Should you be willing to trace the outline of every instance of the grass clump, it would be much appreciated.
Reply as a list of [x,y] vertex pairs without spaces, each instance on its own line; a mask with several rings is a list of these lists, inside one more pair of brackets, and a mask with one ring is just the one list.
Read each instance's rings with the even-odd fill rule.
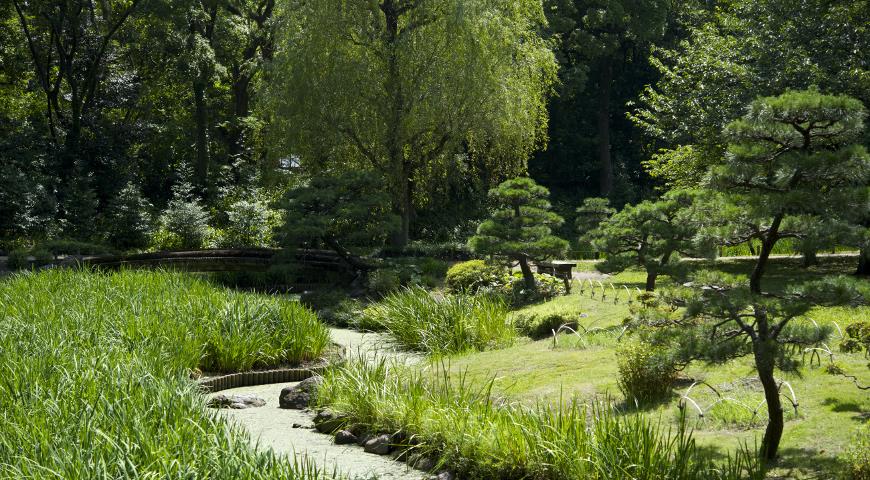
[[345,418],[353,429],[387,433],[403,432],[399,438],[407,439],[399,448],[409,448],[409,455],[433,458],[440,468],[449,468],[460,478],[489,479],[618,479],[627,478],[664,479],[716,479],[761,478],[762,474],[754,456],[742,451],[717,466],[697,448],[685,424],[673,431],[647,421],[641,414],[621,415],[605,405],[587,407],[576,401],[560,402],[554,406],[542,404],[530,408],[493,402],[490,382],[471,386],[464,378],[452,379],[442,367],[421,371],[388,366],[383,361],[374,365],[364,362],[354,362],[327,374],[317,400]]
[[[260,321],[269,315],[290,322],[292,308],[279,302],[221,290],[186,276],[155,272],[125,272],[105,275],[64,270],[14,276],[0,283],[0,412],[0,478],[213,478],[305,480],[322,477],[311,465],[296,464],[251,447],[245,433],[205,407],[205,400],[189,378],[189,371],[208,358],[205,345],[220,328],[218,321],[255,321],[240,316],[255,313]],[[314,342],[303,348],[289,348],[282,359],[318,357],[323,350]],[[284,339],[269,338],[266,342],[278,347]],[[320,328],[312,324],[310,334],[317,336]]]
[[509,344],[516,338],[516,332],[508,318],[508,307],[502,299],[485,295],[454,295],[436,296],[419,287],[410,287],[391,294],[364,310],[360,322],[360,327],[389,332],[400,347],[407,350],[437,354],[449,354],[475,350],[480,351]]

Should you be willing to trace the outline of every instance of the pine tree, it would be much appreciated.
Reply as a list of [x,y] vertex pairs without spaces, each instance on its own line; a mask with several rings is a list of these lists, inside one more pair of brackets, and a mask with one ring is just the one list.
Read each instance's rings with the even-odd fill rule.
[[600,270],[606,272],[620,272],[633,265],[639,265],[647,271],[646,291],[655,291],[657,277],[662,274],[677,274],[680,266],[676,257],[679,253],[686,256],[703,254],[695,239],[700,226],[699,220],[704,216],[697,214],[699,193],[688,191],[670,191],[659,201],[646,201],[633,206],[629,206],[605,221],[587,236],[596,249],[607,254],[607,259],[597,265]]
[[529,260],[542,260],[564,254],[568,246],[568,242],[551,234],[551,228],[562,224],[563,220],[560,216],[550,211],[549,191],[529,178],[518,178],[504,182],[489,192],[489,196],[496,206],[491,218],[483,222],[477,229],[477,234],[470,239],[469,244],[472,250],[481,254],[503,256],[518,262],[521,268],[526,286],[530,290],[535,290],[535,280],[529,264]]

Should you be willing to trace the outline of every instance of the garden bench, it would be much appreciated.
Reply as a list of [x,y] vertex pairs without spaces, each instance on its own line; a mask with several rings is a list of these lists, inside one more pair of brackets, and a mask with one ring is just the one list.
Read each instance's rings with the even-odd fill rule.
[[572,269],[578,265],[574,262],[566,261],[556,261],[552,262],[540,262],[536,263],[538,273],[547,274],[560,278],[565,282],[566,292],[570,293],[571,283],[573,277],[573,273]]

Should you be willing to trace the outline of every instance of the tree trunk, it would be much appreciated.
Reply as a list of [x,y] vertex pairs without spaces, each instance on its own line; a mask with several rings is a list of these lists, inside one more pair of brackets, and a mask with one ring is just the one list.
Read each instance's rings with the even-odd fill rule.
[[612,76],[613,72],[612,61],[609,57],[605,57],[602,61],[598,89],[598,125],[597,125],[600,172],[600,192],[602,197],[607,197],[611,194],[613,187],[613,168],[611,155],[610,132],[610,109]]
[[391,233],[390,238],[391,246],[396,249],[401,249],[405,247],[409,240],[411,217],[411,172],[405,157],[402,141],[399,137],[404,107],[404,97],[400,80],[397,49],[397,44],[399,32],[399,7],[394,0],[386,0],[379,6],[384,15],[386,27],[387,59],[387,76],[384,81],[385,89],[388,93],[391,104],[391,111],[389,117],[387,148],[390,162],[389,167],[395,170],[390,173],[397,183],[394,194],[393,207],[394,212],[400,219],[400,224],[398,230]]
[[778,449],[784,429],[784,415],[778,387],[774,375],[776,348],[775,340],[758,339],[753,343],[755,362],[759,377],[763,387],[768,411],[768,423],[762,441],[760,456],[766,460],[772,460],[776,458]]
[[813,250],[810,250],[803,252],[802,260],[802,264],[803,268],[808,268],[818,264],[818,260],[817,251]]
[[778,231],[784,216],[783,214],[778,214],[774,219],[768,232],[763,240],[757,261],[750,278],[750,291],[755,294],[761,294],[761,280],[763,276],[771,253],[775,245],[779,238]]
[[197,80],[193,83],[195,106],[195,141],[196,159],[194,171],[195,177],[194,182],[204,191],[207,185],[207,179],[209,171],[208,130],[208,123],[205,94],[205,83]]
[[870,248],[865,248],[860,251],[859,255],[859,259],[858,266],[856,271],[856,275],[861,276],[870,276]]
[[645,290],[651,292],[655,290],[656,282],[658,275],[658,271],[649,271],[647,274]]
[[410,240],[410,231],[411,219],[413,212],[412,197],[413,193],[410,179],[404,174],[400,181],[401,183],[399,204],[395,210],[400,219],[399,229],[392,235],[391,243],[394,248],[400,249],[405,247]]
[[536,288],[535,282],[534,275],[529,265],[527,256],[523,255],[518,258],[524,280],[525,285],[527,289],[532,290]]

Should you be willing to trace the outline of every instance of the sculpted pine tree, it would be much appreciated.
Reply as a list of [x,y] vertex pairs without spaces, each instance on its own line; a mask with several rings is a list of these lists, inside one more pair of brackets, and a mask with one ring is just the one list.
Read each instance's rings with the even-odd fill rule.
[[526,288],[535,290],[535,279],[529,264],[529,260],[542,260],[564,254],[568,245],[566,241],[551,234],[551,227],[559,226],[564,221],[561,217],[551,211],[548,199],[549,191],[529,178],[518,178],[504,182],[489,192],[489,196],[497,206],[490,219],[485,221],[478,227],[477,234],[470,239],[469,243],[472,250],[480,254],[502,256],[518,262],[522,271]]
[[647,271],[646,291],[654,291],[659,274],[676,274],[679,266],[675,255],[696,255],[700,253],[695,238],[699,228],[699,216],[696,212],[697,193],[688,191],[671,191],[658,201],[646,201],[634,206],[629,206],[605,221],[587,236],[597,250],[607,254],[607,259],[597,265],[600,270],[609,273],[622,271],[635,264],[642,267]]
[[[773,248],[781,238],[801,238],[810,224],[845,217],[847,209],[866,194],[870,173],[870,158],[863,146],[851,143],[863,130],[864,108],[860,101],[844,96],[830,96],[809,91],[791,92],[775,97],[760,98],[751,104],[745,117],[731,124],[728,129],[730,143],[725,160],[711,169],[708,185],[721,195],[720,211],[725,222],[714,233],[735,244],[754,239],[761,242],[761,248],[747,284],[721,275],[703,274],[695,278],[695,290],[679,304],[685,307],[684,314],[669,331],[678,338],[671,341],[686,362],[696,358],[719,362],[751,354],[767,403],[768,422],[761,445],[761,456],[766,459],[776,458],[784,427],[784,414],[775,372],[796,367],[792,357],[796,350],[823,341],[828,331],[798,319],[814,304],[858,303],[859,297],[845,280],[824,282],[776,295],[762,294],[762,280]],[[667,323],[660,320],[646,323],[662,325]]]
[[849,205],[854,205],[857,199],[866,198],[870,181],[870,158],[864,146],[855,143],[863,133],[866,110],[860,101],[846,96],[823,95],[812,91],[789,92],[776,97],[760,98],[751,104],[746,115],[728,126],[729,148],[723,162],[710,168],[709,187],[723,194],[726,205],[726,224],[717,233],[728,243],[742,243],[754,239],[762,243],[750,280],[750,290],[756,294],[763,292],[761,282],[771,253],[778,241],[784,238],[801,238],[812,234],[811,223],[850,217]]

